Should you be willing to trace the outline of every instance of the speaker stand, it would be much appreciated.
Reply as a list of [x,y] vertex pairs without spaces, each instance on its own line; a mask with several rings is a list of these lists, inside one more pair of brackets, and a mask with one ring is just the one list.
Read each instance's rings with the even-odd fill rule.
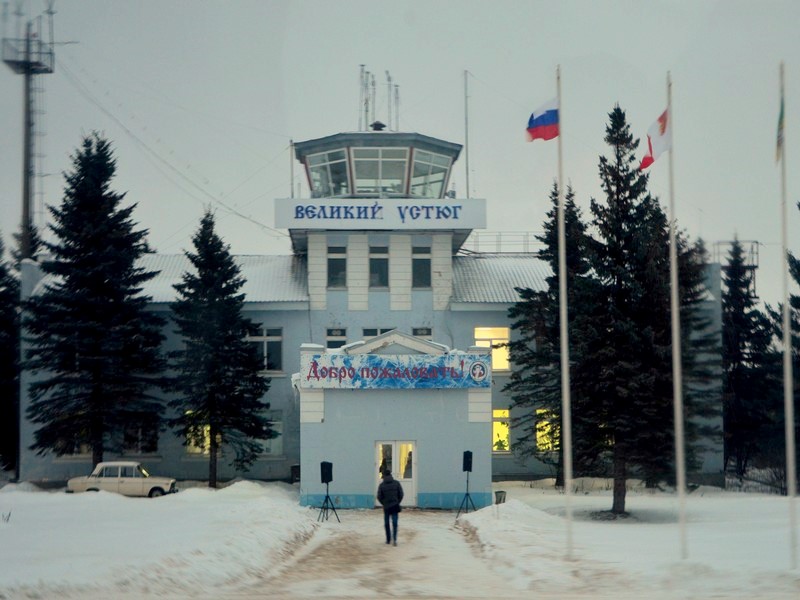
[[456,519],[457,521],[463,509],[465,513],[469,513],[469,506],[472,506],[473,511],[477,510],[471,498],[469,491],[469,471],[467,471],[466,490],[465,496],[462,500]]
[[326,483],[326,495],[323,504],[320,509],[317,521],[321,521],[329,519],[329,511],[332,511],[336,517],[338,522],[341,522],[339,518],[334,505],[329,495],[329,483]]

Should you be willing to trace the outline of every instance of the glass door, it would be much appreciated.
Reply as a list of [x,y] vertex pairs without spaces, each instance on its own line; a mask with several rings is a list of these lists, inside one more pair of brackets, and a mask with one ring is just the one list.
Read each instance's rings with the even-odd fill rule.
[[[416,490],[417,457],[414,451],[415,443],[411,441],[377,441],[376,446],[376,459],[375,466],[377,482],[381,482],[383,472],[387,469],[391,471],[393,478],[399,481],[403,487],[404,495],[403,506],[417,506]],[[379,505],[376,499],[376,507]]]

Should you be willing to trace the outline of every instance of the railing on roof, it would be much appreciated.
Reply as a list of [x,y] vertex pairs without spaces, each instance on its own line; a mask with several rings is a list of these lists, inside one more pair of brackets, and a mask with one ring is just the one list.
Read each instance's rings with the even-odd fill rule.
[[461,250],[465,253],[531,253],[538,252],[544,245],[536,238],[542,233],[532,232],[503,232],[473,231],[462,246]]

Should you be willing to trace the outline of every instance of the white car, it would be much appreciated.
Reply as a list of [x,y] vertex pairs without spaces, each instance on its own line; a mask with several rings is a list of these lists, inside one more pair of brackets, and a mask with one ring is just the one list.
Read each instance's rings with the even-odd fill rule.
[[157,497],[165,494],[177,492],[176,480],[171,478],[151,476],[142,466],[139,462],[131,461],[100,462],[90,475],[72,478],[67,481],[67,493],[103,490],[122,494],[128,496],[151,497]]

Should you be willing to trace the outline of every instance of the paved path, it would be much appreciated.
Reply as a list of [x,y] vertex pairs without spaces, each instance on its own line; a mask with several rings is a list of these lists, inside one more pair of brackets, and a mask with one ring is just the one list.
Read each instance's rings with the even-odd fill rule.
[[467,531],[454,525],[456,516],[450,512],[406,510],[401,513],[397,547],[385,544],[382,513],[377,510],[340,511],[341,524],[332,513],[313,537],[288,560],[280,573],[239,591],[240,597],[301,600],[315,598],[462,598],[530,598],[529,594],[510,589],[502,577],[493,571],[489,562],[481,558],[478,541]]

